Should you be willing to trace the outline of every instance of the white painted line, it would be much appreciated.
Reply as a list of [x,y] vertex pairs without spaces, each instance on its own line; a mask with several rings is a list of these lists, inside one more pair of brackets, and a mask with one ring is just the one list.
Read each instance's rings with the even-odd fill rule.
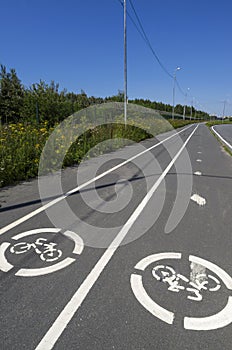
[[197,194],[195,194],[191,196],[191,200],[195,202],[200,206],[204,206],[206,203],[206,199],[202,197]]
[[218,313],[214,315],[206,317],[198,318],[185,317],[184,320],[184,327],[185,329],[198,330],[212,330],[224,327],[228,325],[232,322],[232,297],[230,296],[229,296],[227,304],[223,310],[222,310]]
[[194,175],[201,176],[203,174],[199,171],[196,171],[195,173],[194,171]]
[[32,235],[34,235],[42,233],[57,233],[62,229],[56,228],[38,228],[40,229],[35,229],[23,232],[18,234],[13,237],[12,238],[12,239],[17,240],[18,240],[25,237]]
[[165,142],[178,135],[193,126],[194,125],[191,125],[183,129],[179,132],[174,134],[145,150],[126,160],[112,168],[106,171],[92,179],[73,189],[46,204],[15,221],[0,229],[0,234],[2,234],[6,232],[24,222],[44,211],[50,207],[58,203],[66,198],[72,194],[86,187],[92,183],[121,167],[125,165],[138,157],[155,148],[159,146]]
[[74,241],[75,242],[75,246],[73,252],[75,254],[81,255],[80,254],[82,253],[84,246],[84,244],[82,238],[75,233],[76,232],[70,231],[65,231],[63,234],[67,237]]
[[182,253],[168,252],[166,253],[159,253],[148,256],[143,259],[136,264],[135,269],[140,269],[138,270],[144,271],[151,263],[164,259],[181,259]]
[[15,274],[16,276],[27,277],[31,277],[49,274],[64,268],[66,267],[75,261],[76,261],[75,259],[71,258],[67,258],[62,261],[51,266],[43,268],[32,269],[26,268],[28,269],[21,269],[16,273]]
[[6,272],[10,271],[13,267],[13,265],[12,265],[6,260],[5,256],[5,252],[10,245],[11,244],[7,242],[3,242],[0,246],[0,270],[4,272]]
[[64,308],[59,315],[36,348],[36,350],[48,350],[52,349],[56,342],[59,338],[72,318],[83,302],[91,289],[110,260],[123,240],[134,223],[138,217],[142,212],[148,202],[157,189],[158,187],[181,154],[198,127],[198,124],[192,132],[175,156],[161,175],[146,195],[115,238],[112,242],[86,278],[68,303]]
[[215,130],[215,126],[214,125],[211,129],[213,130],[216,135],[220,138],[222,142],[226,144],[230,149],[232,149],[232,145],[228,142]]
[[194,256],[190,255],[189,257],[189,261],[203,266],[212,271],[220,278],[229,290],[232,290],[232,279],[229,274],[228,274],[222,269],[215,264],[204,259]]
[[130,279],[132,289],[134,294],[137,299],[145,309],[149,311],[151,314],[163,321],[169,324],[173,324],[174,320],[174,313],[168,310],[167,310],[159,305],[153,300],[151,299],[145,290],[142,281],[142,276],[134,274],[131,275],[131,281]]
[[202,154],[202,152],[200,151],[197,152],[198,154]]
[[201,159],[197,159],[196,162],[202,162],[202,160]]

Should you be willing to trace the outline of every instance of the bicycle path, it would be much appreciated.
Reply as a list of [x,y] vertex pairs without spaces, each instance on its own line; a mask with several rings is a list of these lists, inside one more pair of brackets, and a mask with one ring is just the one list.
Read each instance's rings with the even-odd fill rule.
[[[76,229],[75,222],[71,222],[69,227],[58,232],[42,232],[42,236],[50,242],[55,242],[65,258],[73,259],[72,263],[56,271],[41,275],[25,276],[15,275],[21,270],[40,270],[45,266],[39,255],[32,251],[15,256],[8,249],[4,254],[14,267],[7,272],[1,272],[1,338],[4,349],[18,348],[23,349],[48,348],[55,338],[54,349],[153,349],[206,349],[218,349],[219,345],[226,349],[230,349],[231,335],[231,324],[215,330],[190,330],[186,328],[185,317],[191,318],[187,326],[192,324],[192,318],[204,317],[219,313],[226,306],[230,296],[228,277],[232,275],[230,260],[231,243],[229,231],[231,226],[231,158],[221,151],[221,147],[205,126],[200,125],[189,140],[186,146],[192,163],[192,174],[181,172],[176,176],[176,167],[171,165],[165,178],[165,189],[161,183],[129,230],[125,239],[128,244],[122,244],[110,251],[107,247],[115,236],[115,232],[92,239],[93,231],[81,232],[91,226],[95,227],[96,235],[101,227],[108,228],[124,226],[142,202],[144,197],[158,181],[171,162],[180,149],[181,145],[176,139],[170,140],[168,145],[158,147],[151,151],[158,164],[150,163],[150,158],[144,157],[138,165],[130,163],[95,183],[99,197],[107,202],[115,198],[115,185],[118,181],[118,194],[122,193],[121,202],[128,198],[128,193],[132,193],[129,205],[118,213],[113,212],[106,215],[101,212],[95,197],[88,198],[88,208],[79,192],[66,199],[70,207],[88,226],[79,224],[77,232],[84,242],[83,250],[78,253],[75,249],[79,245],[66,233]],[[201,301],[188,299],[187,287],[178,292],[168,290],[167,283],[158,281],[152,272],[156,265],[168,266],[178,273],[189,278],[191,272],[199,275],[199,257],[208,268],[200,270],[200,274],[210,274],[220,282],[220,289],[213,291],[200,290],[204,297]],[[204,206],[190,199],[186,214],[175,229],[169,233],[165,233],[165,228],[176,198],[176,189],[178,181],[191,176],[196,171],[202,175],[194,175],[191,195],[196,194],[207,201]],[[50,221],[55,213],[51,210],[48,217],[44,211],[1,235],[1,243],[8,242],[12,245],[20,234],[32,244],[41,232],[25,235],[25,232],[47,228],[57,229]],[[32,202],[32,206],[18,207],[0,214],[6,224],[18,219],[24,210],[25,215],[40,204]],[[173,315],[173,323],[168,323],[158,317],[160,310],[151,312],[148,305],[151,300]],[[76,311],[71,306],[66,316],[74,313],[66,325],[59,317],[72,299],[74,305],[83,299]],[[117,157],[112,161],[112,155],[105,156],[109,166],[114,166],[122,154],[119,150]],[[194,125],[181,135],[184,142],[189,138],[195,127]],[[64,209],[61,202],[56,205],[55,215],[59,211],[61,221]],[[75,167],[66,179],[69,186],[75,175]],[[152,225],[147,229],[147,223],[153,216],[158,216]],[[150,263],[146,266],[140,266],[147,257]],[[94,186],[89,186],[84,193],[91,193]],[[147,147],[158,140],[145,141]],[[90,289],[80,289],[88,281]],[[54,328],[46,340],[46,335],[55,323]],[[207,289],[216,289],[215,283]],[[126,149],[130,155],[132,145]],[[218,267],[227,273],[226,278]],[[164,204],[159,213],[160,202]],[[82,174],[88,175],[85,167]],[[100,261],[104,269],[99,270]],[[195,268],[191,270],[191,264],[195,264]],[[77,299],[73,298],[78,291]]]

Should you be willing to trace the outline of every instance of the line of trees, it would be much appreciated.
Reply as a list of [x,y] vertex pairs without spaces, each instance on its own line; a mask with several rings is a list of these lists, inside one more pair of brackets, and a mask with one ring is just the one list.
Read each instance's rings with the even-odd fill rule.
[[[23,85],[17,75],[15,69],[11,69],[8,73],[5,66],[1,65],[0,70],[0,123],[16,123],[20,121],[35,122],[39,123],[46,120],[51,125],[62,120],[75,112],[94,104],[98,104],[111,101],[120,102],[124,101],[124,94],[120,91],[116,95],[104,98],[98,97],[88,96],[83,90],[78,94],[65,90],[59,91],[59,85],[53,81],[49,84],[41,80],[37,83],[33,84],[28,88]],[[128,102],[138,104],[148,108],[152,108],[161,111],[171,113],[172,106],[164,103],[141,99],[135,99]],[[209,118],[208,114],[201,111],[196,111],[193,107],[191,115],[201,118]],[[183,114],[183,106],[178,104],[175,108],[175,113]],[[186,115],[190,115],[192,107],[186,106]]]

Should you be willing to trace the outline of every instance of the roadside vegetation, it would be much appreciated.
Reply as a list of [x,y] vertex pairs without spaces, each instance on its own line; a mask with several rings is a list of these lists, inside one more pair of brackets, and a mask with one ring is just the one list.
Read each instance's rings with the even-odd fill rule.
[[226,119],[222,121],[223,120],[217,120],[208,122],[205,124],[209,127],[211,127],[215,125],[231,124],[232,124],[232,118],[228,118],[230,119]]
[[[27,180],[38,175],[40,157],[46,141],[58,124],[70,115],[93,105],[100,105],[107,102],[122,102],[124,98],[123,93],[119,91],[117,95],[104,98],[90,97],[82,90],[80,94],[70,93],[65,90],[59,91],[59,85],[52,82],[48,84],[42,81],[27,88],[23,86],[14,69],[7,72],[6,67],[1,66],[0,75],[0,187],[13,184],[23,180]],[[138,119],[134,126],[132,121],[125,130],[122,117],[117,124],[108,124],[95,127],[94,123],[89,125],[89,129],[75,141],[68,151],[63,161],[63,167],[79,163],[88,151],[93,148],[91,157],[124,146],[120,139],[128,139],[137,142],[162,132],[169,131],[172,127],[177,128],[194,122],[194,120],[182,120],[183,106],[177,105],[175,111],[180,114],[175,114],[175,120],[171,119],[172,106],[161,103],[140,99],[128,101],[130,103],[156,110],[169,121],[164,123],[162,119],[150,120]],[[197,121],[209,118],[208,114],[201,111],[191,110],[187,105],[186,110],[186,116],[192,114]],[[62,141],[65,136],[61,134],[58,141],[59,147],[54,150],[53,158],[54,166],[58,163],[60,150],[59,146],[62,150]],[[108,146],[94,147],[103,141],[109,139],[116,140]],[[147,124],[154,125],[154,130],[148,130]],[[79,128],[84,124],[83,120],[74,127]],[[48,167],[45,171],[52,171]]]
[[[23,180],[27,180],[38,175],[38,170],[41,153],[48,138],[56,126],[51,127],[46,121],[39,125],[35,124],[21,123],[3,125],[0,129],[0,187],[13,184]],[[78,164],[88,151],[93,148],[94,152],[90,156],[96,156],[105,152],[112,151],[124,145],[119,140],[124,139],[132,140],[138,142],[153,136],[143,128],[130,125],[125,129],[124,124],[107,124],[95,128],[91,128],[74,142],[65,156],[63,163],[63,167]],[[59,147],[54,150],[53,159],[53,163],[54,169],[59,160]],[[176,128],[189,124],[189,121],[180,121],[176,120],[170,123]],[[104,141],[109,139],[115,139],[115,141],[109,145],[103,145],[99,148],[93,147]],[[166,122],[162,129],[162,125],[157,129],[157,133],[167,131]],[[62,148],[62,141],[65,136],[61,134],[57,140]],[[44,172],[53,170],[48,168]]]

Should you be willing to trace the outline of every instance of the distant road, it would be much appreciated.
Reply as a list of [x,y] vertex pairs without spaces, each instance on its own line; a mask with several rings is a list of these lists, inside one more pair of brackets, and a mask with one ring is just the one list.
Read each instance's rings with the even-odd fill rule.
[[223,125],[217,125],[213,127],[214,131],[217,133],[229,144],[231,149],[232,149],[232,124],[225,124]]

